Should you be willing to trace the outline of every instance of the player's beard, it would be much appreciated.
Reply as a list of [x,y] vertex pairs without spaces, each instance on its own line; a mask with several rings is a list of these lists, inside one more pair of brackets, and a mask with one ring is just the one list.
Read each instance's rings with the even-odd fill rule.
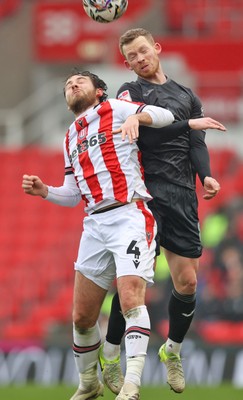
[[134,70],[137,75],[146,80],[146,79],[149,80],[154,78],[159,71],[159,65],[160,67],[159,60],[154,60],[150,61],[149,62],[149,68],[144,70],[142,69],[139,71]]
[[69,104],[69,108],[75,115],[79,115],[81,114],[93,105],[94,105],[95,100],[91,95],[90,97],[86,96],[85,98],[83,97],[77,97],[70,103]]
[[70,104],[69,105],[70,110],[76,115],[79,115],[80,114],[86,109],[83,99],[76,99],[75,101]]

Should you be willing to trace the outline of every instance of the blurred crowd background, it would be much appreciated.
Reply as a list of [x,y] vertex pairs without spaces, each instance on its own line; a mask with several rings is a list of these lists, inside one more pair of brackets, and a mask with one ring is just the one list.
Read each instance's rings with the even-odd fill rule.
[[[71,315],[73,279],[73,266],[82,229],[83,210],[82,205],[74,209],[65,209],[23,194],[21,187],[22,174],[26,173],[38,175],[48,184],[61,186],[63,178],[62,140],[73,117],[66,107],[62,91],[65,78],[74,66],[98,73],[108,84],[110,97],[114,97],[121,83],[134,78],[133,74],[125,69],[118,47],[118,37],[130,27],[143,27],[151,31],[162,45],[163,51],[161,57],[165,73],[174,79],[192,88],[201,97],[206,115],[219,119],[227,128],[227,133],[208,131],[206,140],[210,151],[213,176],[220,182],[222,189],[215,199],[205,202],[199,181],[197,185],[202,238],[204,247],[199,276],[197,313],[188,337],[210,343],[243,345],[243,56],[243,0],[129,0],[128,8],[122,19],[110,24],[98,24],[89,19],[82,9],[81,0],[0,0],[0,154],[2,171],[0,182],[0,283],[1,287],[0,316],[0,344],[3,349],[11,348],[11,343],[36,342],[49,345],[55,343],[71,345]],[[147,292],[147,303],[151,312],[152,328],[152,343],[160,342],[167,334],[167,306],[171,283],[165,259],[161,252],[156,271],[156,284]],[[100,320],[104,334],[114,286],[107,296]]]

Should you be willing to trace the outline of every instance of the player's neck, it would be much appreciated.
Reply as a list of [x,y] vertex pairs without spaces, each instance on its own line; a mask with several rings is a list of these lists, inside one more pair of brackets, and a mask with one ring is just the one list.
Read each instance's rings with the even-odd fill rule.
[[158,72],[151,77],[147,78],[142,78],[151,83],[158,84],[164,84],[167,80],[167,78],[163,72],[164,71],[160,71]]

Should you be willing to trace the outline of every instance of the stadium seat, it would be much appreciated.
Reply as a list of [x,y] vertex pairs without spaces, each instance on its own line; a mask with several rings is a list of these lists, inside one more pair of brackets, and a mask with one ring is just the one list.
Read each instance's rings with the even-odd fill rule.
[[9,341],[28,340],[39,340],[43,338],[45,334],[45,328],[42,323],[37,323],[33,325],[31,324],[27,324],[25,321],[17,323],[15,322],[8,323],[2,330],[2,339],[5,339]]
[[16,13],[22,4],[22,0],[2,0],[0,6],[0,18],[8,17],[8,16],[13,14]]
[[243,343],[243,322],[222,321],[218,321],[208,322],[205,321],[197,324],[197,331],[201,338],[208,343],[215,344],[225,344],[238,345]]
[[168,26],[171,31],[179,31],[187,35],[201,35],[218,37],[218,36],[222,37],[229,36],[233,38],[238,38],[243,36],[243,27],[242,23],[243,15],[243,10],[242,1],[232,0],[216,0],[212,1],[208,0],[185,0],[182,2],[175,0],[167,0],[164,8],[167,16]]
[[[0,334],[3,339],[23,340],[32,339],[44,340],[54,325],[70,323],[72,305],[74,270],[73,265],[77,252],[84,214],[82,206],[73,209],[63,208],[24,194],[21,188],[22,176],[24,172],[32,171],[33,165],[43,180],[55,181],[57,185],[61,184],[60,173],[63,169],[63,157],[61,152],[46,152],[40,149],[28,149],[9,152],[1,151],[1,165],[8,182],[7,190],[3,190],[0,199],[0,218],[1,222],[0,239],[0,279],[2,284],[1,295],[2,302],[0,306]],[[239,168],[239,160],[235,157],[235,153],[227,149],[220,151],[212,150],[212,157],[213,167],[222,178],[224,183],[221,195],[209,202],[203,200],[198,203],[204,207],[204,216],[216,208],[229,198],[228,193],[234,192],[242,195],[243,177],[243,167]],[[162,321],[158,328],[158,332],[166,338],[168,326],[168,321]],[[55,168],[52,168],[52,178],[50,178],[50,166],[55,159]],[[13,294],[13,303],[9,299],[9,293]],[[14,165],[14,172],[9,166]],[[240,233],[242,228],[239,224]]]

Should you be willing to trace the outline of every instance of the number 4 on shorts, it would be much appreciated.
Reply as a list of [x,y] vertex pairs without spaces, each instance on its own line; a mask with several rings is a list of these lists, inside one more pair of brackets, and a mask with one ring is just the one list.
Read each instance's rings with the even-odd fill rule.
[[136,246],[137,242],[138,241],[132,240],[130,244],[127,249],[127,254],[134,254],[134,258],[137,259],[139,259],[140,254],[139,247]]

